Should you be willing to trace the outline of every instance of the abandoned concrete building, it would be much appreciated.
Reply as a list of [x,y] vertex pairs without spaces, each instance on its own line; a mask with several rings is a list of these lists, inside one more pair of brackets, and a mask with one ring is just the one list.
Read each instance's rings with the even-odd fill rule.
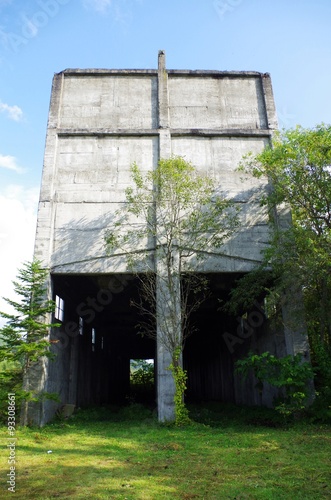
[[[219,300],[225,300],[238,277],[252,270],[261,259],[261,252],[268,243],[269,233],[267,217],[259,202],[267,183],[265,179],[244,178],[236,169],[244,154],[260,152],[268,143],[277,125],[270,75],[248,71],[170,70],[166,68],[164,51],[159,51],[158,69],[133,70],[95,69],[68,69],[54,76],[49,114],[34,256],[50,269],[49,290],[56,303],[55,319],[63,326],[50,334],[56,356],[53,361],[45,361],[32,379],[35,388],[58,393],[63,405],[87,406],[125,402],[130,395],[130,359],[151,359],[155,366],[155,402],[160,420],[167,420],[173,412],[173,389],[167,358],[154,340],[137,335],[138,312],[129,305],[138,292],[136,278],[128,272],[125,263],[106,254],[104,235],[112,216],[125,200],[125,190],[130,184],[130,166],[134,161],[145,171],[155,168],[160,158],[178,155],[192,162],[198,170],[212,176],[231,199],[242,205],[243,225],[218,254],[206,259],[201,270],[210,279],[211,295],[195,314],[197,330],[187,341],[182,361],[188,373],[187,401],[200,402],[211,400],[244,404],[270,404],[271,391],[257,392],[252,380],[242,381],[234,371],[234,362],[250,350],[269,351],[280,356],[307,349],[305,335],[287,328],[273,332],[259,304],[244,319],[230,316],[219,310]],[[29,407],[25,420],[42,425],[52,418],[59,404],[50,400]]]

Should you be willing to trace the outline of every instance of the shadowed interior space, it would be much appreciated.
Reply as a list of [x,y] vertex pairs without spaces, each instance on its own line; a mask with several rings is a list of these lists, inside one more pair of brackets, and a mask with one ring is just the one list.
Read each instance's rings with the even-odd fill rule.
[[[139,324],[142,319],[137,308],[131,304],[139,298],[139,279],[127,274],[72,275],[55,273],[52,277],[53,296],[56,301],[55,320],[62,325],[53,332],[52,340],[56,357],[50,364],[49,389],[59,392],[62,402],[74,404],[81,407],[92,405],[114,404],[124,404],[138,397],[130,382],[130,365],[133,360],[150,360],[154,367],[153,388],[149,382],[145,392],[139,390],[139,397],[144,402],[156,405],[156,383],[157,365],[155,340],[139,334]],[[242,319],[226,313],[220,307],[226,301],[240,274],[206,274],[209,284],[209,295],[192,317],[192,334],[186,340],[183,357],[184,367],[188,371],[187,402],[200,402],[214,400],[224,402],[238,402],[238,385],[234,371],[234,362],[249,350],[253,339],[257,341],[265,328],[265,319],[261,313],[256,312],[254,328],[246,329]]]
[[228,301],[230,297],[230,291],[235,287],[237,281],[244,275],[237,273],[223,273],[221,274],[208,274],[204,276],[208,282],[208,292],[207,297],[193,314],[191,322],[192,334],[189,334],[185,344],[184,353],[184,367],[187,371],[188,377],[186,397],[188,402],[200,403],[204,401],[216,401],[236,403],[237,397],[235,370],[235,361],[248,352],[253,336],[255,341],[262,333],[265,317],[260,312],[260,319],[257,318],[256,328],[249,328],[243,316],[235,316],[222,308]]

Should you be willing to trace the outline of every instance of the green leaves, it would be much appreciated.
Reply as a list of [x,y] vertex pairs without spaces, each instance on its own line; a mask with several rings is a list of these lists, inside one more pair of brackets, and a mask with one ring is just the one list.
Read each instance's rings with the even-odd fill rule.
[[[185,339],[193,329],[189,322],[190,314],[198,307],[206,293],[205,284],[199,277],[191,264],[192,257],[202,260],[221,246],[237,227],[238,221],[237,211],[232,204],[218,193],[213,180],[199,173],[192,164],[181,157],[174,156],[166,159],[161,159],[155,169],[144,174],[135,163],[131,168],[132,186],[126,189],[126,202],[123,208],[115,214],[114,220],[106,234],[105,239],[108,250],[119,258],[125,257],[128,268],[137,275],[141,285],[139,302],[136,304],[142,315],[142,331],[154,339],[158,334],[158,341],[174,360],[178,360],[182,352]],[[172,371],[176,386],[175,404],[176,410],[176,422],[184,422],[188,418],[183,399],[185,388],[185,374],[176,362]],[[194,288],[196,292],[194,301],[188,299]],[[159,299],[156,304],[156,293]]]
[[187,376],[187,372],[178,364],[178,360],[175,355],[175,361],[169,365],[169,370],[172,372],[175,384],[175,395],[174,399],[175,405],[175,425],[179,427],[187,426],[192,424],[189,414],[188,410],[184,402],[184,394],[186,390]]
[[[0,363],[4,367],[0,372],[0,381],[5,384],[8,390],[12,390],[24,397],[28,394],[22,390],[23,375],[32,363],[36,362],[43,356],[51,358],[50,345],[48,338],[50,328],[59,324],[49,322],[48,317],[54,311],[55,305],[53,301],[47,299],[46,287],[48,276],[48,270],[42,268],[40,261],[34,261],[30,263],[25,263],[18,273],[17,280],[13,282],[16,295],[19,299],[15,300],[5,299],[14,309],[14,313],[0,313],[7,322],[0,330]],[[11,361],[9,365],[3,363]]]
[[266,351],[260,355],[251,352],[243,359],[236,362],[236,368],[237,372],[243,374],[246,378],[251,370],[257,379],[259,387],[262,391],[264,381],[275,387],[286,391],[285,397],[275,406],[275,409],[285,416],[287,416],[297,411],[304,409],[306,401],[309,395],[309,388],[308,381],[312,379],[314,374],[310,363],[303,361],[301,353],[294,356],[289,355],[282,358],[279,358]]
[[[327,343],[331,355],[331,317],[328,312],[331,308],[331,126],[321,124],[312,129],[304,129],[300,127],[278,133],[274,138],[272,146],[255,156],[249,155],[243,159],[240,169],[251,173],[256,177],[267,176],[270,181],[270,193],[263,202],[268,206],[273,230],[270,245],[265,254],[262,269],[272,268],[279,297],[291,287],[291,282],[303,291],[305,304],[306,320],[310,328],[309,335],[315,334],[318,328],[320,337]],[[285,207],[291,212],[291,220],[286,221],[278,215]]]
[[[105,238],[107,247],[112,253],[125,250],[127,254],[131,252],[130,263],[135,254],[140,262],[142,261],[143,243],[145,236],[145,251],[146,257],[152,252],[164,257],[175,250],[179,255],[180,260],[195,255],[199,257],[213,248],[219,248],[233,232],[238,224],[238,213],[233,204],[220,195],[216,194],[216,187],[212,179],[204,175],[198,173],[191,163],[180,157],[172,157],[168,159],[161,159],[156,169],[143,174],[136,163],[131,166],[131,175],[133,186],[126,189],[126,208],[116,212],[114,222],[107,232]],[[133,249],[140,245],[139,256]],[[146,240],[152,244],[146,250]]]
[[246,158],[243,162],[242,168],[248,169],[257,177],[264,175],[270,179],[273,187],[269,197],[270,208],[284,202],[288,203],[291,207],[294,220],[307,229],[320,234],[331,229],[331,214],[330,210],[331,194],[331,127],[324,125],[320,125],[313,129],[305,129],[298,127],[292,130],[284,131],[275,136],[272,146],[268,148],[255,157]]
[[[239,310],[254,301],[254,297],[265,294],[276,306],[275,310],[279,309],[287,295],[291,304],[294,322],[298,324],[304,320],[307,325],[312,354],[312,362],[318,374],[324,374],[314,379],[317,390],[325,393],[331,382],[330,373],[325,368],[325,356],[321,359],[321,348],[327,357],[329,366],[331,358],[331,173],[331,126],[321,124],[312,129],[304,129],[300,127],[278,133],[274,138],[272,146],[257,155],[247,155],[243,160],[240,167],[241,172],[248,172],[257,178],[264,176],[270,180],[270,188],[268,196],[262,201],[269,209],[272,230],[269,248],[265,251],[262,265],[248,276],[241,280],[237,289],[234,293],[230,306]],[[298,306],[298,301],[288,297],[296,289],[299,300],[303,297],[304,309]],[[303,400],[300,396],[301,388],[297,387],[298,401]],[[287,379],[288,384],[296,378],[291,375]],[[282,216],[286,211],[291,214],[291,218]],[[269,273],[269,284],[262,277],[267,277]]]

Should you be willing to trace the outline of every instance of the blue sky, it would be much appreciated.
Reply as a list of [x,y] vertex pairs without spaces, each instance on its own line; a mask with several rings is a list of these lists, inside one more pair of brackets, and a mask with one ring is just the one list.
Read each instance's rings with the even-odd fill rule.
[[[331,0],[166,0],[0,0],[0,271],[0,296],[11,296],[11,282],[22,262],[31,259],[35,232],[36,212],[40,185],[50,93],[53,74],[67,68],[156,68],[158,50],[165,49],[167,58],[167,67],[173,69],[253,70],[271,73],[276,104],[280,126],[288,128],[298,124],[309,128],[321,122],[331,123],[331,29]],[[6,307],[0,300],[0,309]]]

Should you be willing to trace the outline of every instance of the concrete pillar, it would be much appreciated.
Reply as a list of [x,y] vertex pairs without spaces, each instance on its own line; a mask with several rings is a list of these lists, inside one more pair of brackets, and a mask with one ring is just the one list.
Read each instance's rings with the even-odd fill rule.
[[[158,416],[159,422],[172,422],[175,418],[174,398],[175,390],[174,380],[171,373],[168,368],[171,362],[171,357],[169,352],[163,345],[158,338],[157,345],[157,394]],[[158,337],[160,336],[160,326],[158,326]]]
[[262,90],[264,99],[266,113],[267,123],[267,128],[272,131],[277,130],[278,126],[277,116],[273,94],[271,79],[269,73],[264,73],[266,74],[261,75]]
[[[305,320],[302,292],[295,282],[289,283],[289,285],[283,297],[282,310],[282,316],[284,328],[284,332],[286,351],[287,355],[291,355],[293,356],[299,353],[303,354],[307,361],[309,360],[309,342],[307,332],[307,326]],[[292,224],[292,216],[288,205],[284,205],[275,210],[274,215],[278,230],[285,231],[291,228]]]
[[53,250],[55,226],[56,204],[54,200],[55,182],[57,175],[57,160],[56,151],[58,140],[58,134],[57,129],[59,125],[63,86],[63,74],[58,74],[54,76],[52,88],[47,129],[46,144],[45,149],[43,171],[43,181],[41,187],[38,211],[34,257],[42,262],[45,267],[51,267],[51,258]]
[[284,331],[286,350],[288,355],[294,355],[301,353],[307,362],[309,359],[309,344],[304,316],[303,299],[300,290],[291,289],[287,292],[284,301],[282,308],[282,314],[284,326]]
[[[44,357],[29,366],[24,376],[23,385],[23,391],[32,392],[37,396],[38,396],[45,392],[46,388],[48,369],[49,360],[45,357]],[[21,425],[43,425],[43,411],[44,401],[30,402],[32,401],[24,401],[21,408],[20,421]]]
[[[174,407],[174,402],[175,386],[172,374],[168,368],[172,360],[168,343],[166,339],[169,327],[171,328],[172,301],[174,297],[168,291],[166,281],[166,267],[161,254],[156,254],[157,284],[156,282],[157,292],[156,296],[157,306],[157,380],[158,419],[163,422],[174,420],[175,416]],[[171,141],[169,111],[168,77],[165,65],[165,52],[160,50],[158,58],[158,92],[159,158],[167,158],[171,156]],[[179,296],[177,300],[181,300]]]
[[78,346],[79,340],[77,335],[71,339],[70,365],[69,384],[68,403],[75,405],[77,404],[77,395],[78,373],[78,352],[79,354]]
[[171,155],[171,140],[170,127],[169,106],[168,77],[165,64],[165,51],[159,51],[158,60],[158,103],[159,147],[159,158],[169,158]]
[[[182,338],[181,323],[181,312],[180,279],[179,275],[174,268],[170,283],[167,274],[167,270],[163,260],[159,259],[156,281],[157,313],[157,384],[158,406],[158,419],[163,422],[175,420],[175,408],[174,404],[175,386],[172,372],[168,369],[172,361],[172,355],[176,346],[181,345]],[[182,358],[178,361],[182,364]]]

